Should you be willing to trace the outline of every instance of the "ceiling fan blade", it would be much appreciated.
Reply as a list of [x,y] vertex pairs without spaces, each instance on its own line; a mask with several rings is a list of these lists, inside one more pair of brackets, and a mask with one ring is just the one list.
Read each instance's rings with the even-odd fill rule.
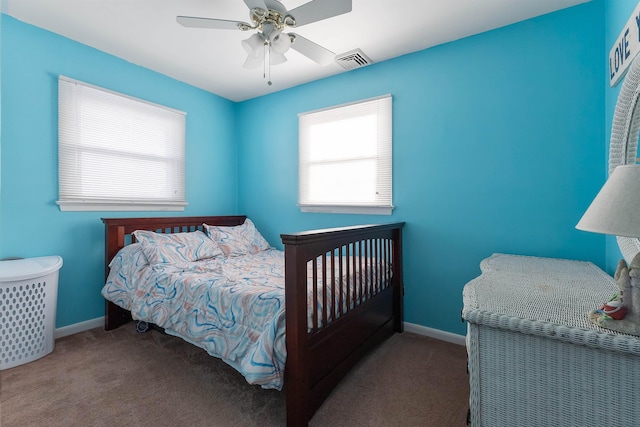
[[301,36],[294,33],[289,34],[294,36],[295,40],[291,45],[291,48],[306,56],[321,65],[326,66],[333,62],[335,58],[335,54],[329,50]]
[[195,28],[224,29],[240,29],[240,26],[252,27],[248,24],[243,22],[217,19],[205,18],[197,17],[179,16],[175,19],[178,23],[186,27]]
[[295,27],[297,27],[346,13],[351,12],[352,8],[352,0],[313,0],[289,11],[288,14],[293,17],[296,23]]
[[280,1],[276,0],[264,0],[264,4],[266,5],[269,10],[273,10],[278,12],[283,15],[283,16],[288,14],[287,9]]
[[244,2],[250,10],[257,8],[264,10],[268,10],[268,8],[263,0],[244,0]]

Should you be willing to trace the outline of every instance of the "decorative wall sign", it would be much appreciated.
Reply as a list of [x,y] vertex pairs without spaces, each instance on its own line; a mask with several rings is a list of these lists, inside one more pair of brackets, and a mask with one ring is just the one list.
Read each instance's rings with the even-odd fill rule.
[[625,74],[634,57],[640,52],[640,4],[639,2],[611,49],[609,55],[609,64],[610,86],[614,87]]

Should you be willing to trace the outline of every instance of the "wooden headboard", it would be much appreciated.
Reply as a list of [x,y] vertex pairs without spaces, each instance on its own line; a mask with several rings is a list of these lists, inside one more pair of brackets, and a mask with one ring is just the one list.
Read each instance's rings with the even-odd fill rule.
[[[198,230],[203,231],[203,223],[210,225],[231,226],[242,225],[246,219],[246,215],[236,215],[232,216],[210,216],[176,217],[125,218],[101,218],[105,226],[105,249],[104,268],[106,281],[109,271],[109,264],[117,253],[121,249],[130,241],[136,241],[131,234],[137,230],[148,230],[160,233],[167,233],[186,232]],[[130,313],[109,301],[105,300],[105,329],[110,330],[131,320]],[[126,236],[131,236],[129,241]]]
[[226,226],[234,226],[243,224],[246,218],[243,214],[234,216],[210,216],[188,217],[163,217],[141,218],[102,218],[102,222],[105,224],[105,274],[108,274],[108,265],[118,251],[126,245],[126,237],[137,230],[148,230],[163,233],[188,232],[189,231],[202,230],[202,224]]

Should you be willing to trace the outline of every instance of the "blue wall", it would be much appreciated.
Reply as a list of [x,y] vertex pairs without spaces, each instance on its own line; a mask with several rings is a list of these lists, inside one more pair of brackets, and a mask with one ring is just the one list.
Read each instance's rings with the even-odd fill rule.
[[[589,260],[605,267],[605,237],[575,230],[574,226],[605,179],[604,21],[604,2],[597,1],[238,104],[230,102],[71,41],[3,16],[2,27],[2,149],[0,207],[0,257],[58,254],[66,259],[61,274],[57,327],[102,316],[102,228],[99,217],[129,214],[60,212],[54,203],[57,197],[56,76],[61,74],[187,111],[188,208],[184,215],[247,213],[271,243],[279,246],[279,233],[306,229],[374,222],[405,221],[406,321],[456,333],[465,333],[460,318],[462,286],[479,273],[479,261],[495,252],[502,252]],[[297,113],[388,93],[394,96],[394,214],[390,216],[337,215],[300,213],[297,202]]]
[[[0,86],[0,200],[1,202],[2,186],[2,172],[1,174],[2,166],[2,122],[1,118],[2,110],[2,95],[1,84]],[[2,17],[0,14],[0,84],[2,80],[2,53],[1,55],[2,47],[2,39],[3,41],[2,32]],[[0,206],[0,249],[2,244],[3,238],[3,231],[2,214],[1,203]]]
[[[240,104],[238,108],[239,131],[240,163],[239,181],[240,211],[252,216],[271,242],[277,242],[279,232],[370,222],[405,221],[405,321],[461,334],[466,330],[460,321],[461,293],[465,283],[479,274],[479,261],[495,252],[590,260],[604,267],[605,255],[604,237],[575,230],[575,225],[604,180],[604,158],[603,39],[602,2],[583,5],[381,63]],[[297,113],[379,95],[393,94],[394,194],[395,211],[391,217],[301,213],[297,207]]]
[[186,150],[188,206],[184,215],[226,214],[237,213],[237,151],[234,138],[235,118],[235,103],[43,30],[20,22],[2,14],[2,110],[2,138],[0,210],[0,258],[12,256],[27,257],[57,254],[63,257],[64,265],[60,272],[57,325],[61,327],[102,316],[104,303],[99,291],[103,283],[103,229],[100,217],[131,216],[157,216],[163,213],[133,212],[61,212],[55,203],[58,197],[57,180],[57,78],[60,74],[187,112],[187,146]]

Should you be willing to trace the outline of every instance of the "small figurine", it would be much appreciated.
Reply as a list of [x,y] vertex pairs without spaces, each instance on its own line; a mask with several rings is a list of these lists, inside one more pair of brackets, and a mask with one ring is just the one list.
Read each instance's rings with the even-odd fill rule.
[[619,261],[614,277],[619,289],[618,293],[614,294],[611,299],[596,310],[589,312],[588,317],[593,323],[605,328],[628,334],[640,336],[640,313],[638,312],[640,308],[640,255],[639,253],[628,267],[624,259]]
[[599,310],[594,310],[594,313],[598,313],[603,314],[614,320],[622,320],[625,316],[627,312],[627,307],[624,306],[621,299],[616,298],[602,305]]

